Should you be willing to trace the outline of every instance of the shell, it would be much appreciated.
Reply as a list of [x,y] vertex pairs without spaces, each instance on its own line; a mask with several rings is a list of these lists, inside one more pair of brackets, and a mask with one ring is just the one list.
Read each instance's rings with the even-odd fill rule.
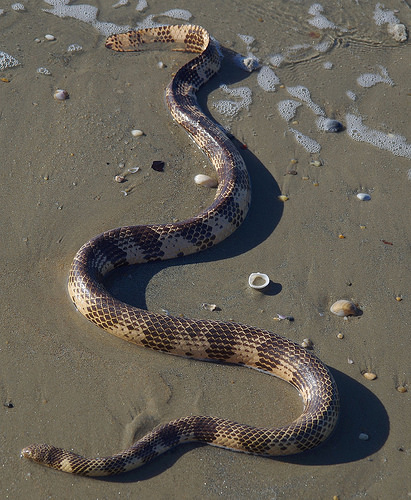
[[289,198],[287,195],[281,194],[283,195],[279,195],[278,198],[278,200],[284,202],[290,199]]
[[266,274],[257,272],[255,273],[251,273],[249,277],[248,282],[249,286],[254,289],[261,290],[268,286],[268,285],[270,281],[269,277]]
[[135,137],[143,136],[144,134],[143,130],[135,129],[131,131],[131,134]]
[[362,201],[367,201],[371,200],[371,196],[369,194],[365,193],[358,193],[357,196],[358,199]]
[[330,308],[330,311],[334,314],[338,316],[344,317],[351,316],[358,316],[362,314],[362,311],[352,302],[344,299],[336,301]]
[[203,174],[199,174],[194,177],[194,179],[195,183],[202,186],[212,188],[214,188],[218,186],[218,181],[207,175]]
[[368,380],[374,380],[378,377],[377,376],[375,373],[369,372],[364,372],[363,374],[364,378],[366,378]]
[[61,89],[57,89],[54,94],[53,96],[55,100],[61,101],[65,100],[69,98],[69,93],[65,90]]
[[55,36],[51,34],[46,34],[44,37],[45,39],[49,41],[53,41],[56,40]]

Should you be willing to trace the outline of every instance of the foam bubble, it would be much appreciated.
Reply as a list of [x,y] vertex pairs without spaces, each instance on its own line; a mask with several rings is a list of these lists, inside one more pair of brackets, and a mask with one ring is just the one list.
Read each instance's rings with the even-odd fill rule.
[[67,17],[71,17],[82,21],[88,23],[93,23],[97,18],[98,8],[87,4],[79,5],[66,5],[66,0],[43,0],[54,8],[50,9],[43,9],[43,11],[47,12],[62,18]]
[[255,38],[249,35],[238,34],[237,36],[248,46],[250,46],[255,40]]
[[387,69],[380,65],[379,64],[380,74],[376,73],[375,74],[371,73],[367,73],[360,75],[357,79],[357,83],[361,86],[367,88],[371,87],[379,83],[386,83],[392,86],[394,83],[392,79],[388,75]]
[[275,67],[279,67],[282,62],[283,62],[284,58],[285,57],[281,54],[273,54],[269,59],[270,64]]
[[317,52],[324,53],[328,51],[332,46],[333,45],[333,41],[329,40],[325,40],[317,44],[313,47]]
[[322,5],[318,3],[314,3],[316,4],[312,4],[309,9],[308,12],[310,15],[315,15],[321,13],[324,9]]
[[309,91],[306,87],[302,86],[296,86],[294,87],[286,87],[287,91],[294,97],[298,98],[307,104],[307,105],[315,114],[320,116],[324,116],[325,114],[321,107],[312,101],[311,96]]
[[14,67],[20,64],[19,61],[10,55],[2,51],[0,51],[0,70],[4,71],[6,69]]
[[232,96],[240,99],[236,101],[230,100],[220,100],[214,103],[213,105],[219,113],[232,117],[236,115],[240,110],[244,108],[248,109],[248,107],[252,101],[252,93],[250,88],[246,87],[240,87],[231,89],[226,85],[224,84],[220,86],[220,89]]
[[313,153],[318,153],[321,149],[321,145],[313,139],[309,137],[304,135],[300,132],[297,130],[290,127],[289,130],[293,133],[295,138],[297,142],[305,148],[308,152]]
[[128,4],[128,0],[118,0],[118,2],[117,3],[112,5],[113,8],[118,8],[122,6],[124,6]]
[[352,114],[346,114],[347,131],[348,135],[353,139],[360,142],[365,142],[371,144],[380,149],[389,151],[396,156],[406,157],[411,159],[411,144],[407,143],[405,137],[395,134],[386,134],[378,130],[372,129],[362,124],[362,117]]
[[347,97],[354,101],[357,99],[357,95],[352,91],[351,90],[347,90],[346,93]]
[[21,3],[15,3],[11,5],[11,8],[16,11],[20,11],[21,12],[26,10],[24,5]]
[[141,11],[145,9],[148,5],[146,0],[139,0],[137,5],[136,8],[137,11]]
[[77,44],[70,44],[67,48],[67,52],[75,52],[82,51],[83,49],[83,47],[81,45]]
[[322,5],[318,3],[314,3],[316,4],[311,5],[308,11],[309,14],[313,16],[313,18],[308,20],[308,23],[315,27],[319,29],[334,29],[338,28],[342,31],[347,31],[347,29],[339,27],[329,20],[321,13],[324,9]]
[[293,100],[285,100],[281,101],[277,104],[279,113],[282,118],[288,121],[292,119],[295,116],[297,108],[302,105],[300,102]]
[[192,15],[188,10],[182,9],[171,9],[161,14],[161,15],[177,19],[180,19],[188,21],[192,16]]
[[375,7],[374,14],[373,18],[374,16],[375,23],[379,26],[387,23],[392,24],[396,24],[400,22],[398,18],[394,15],[394,12],[387,9],[383,9],[384,7],[381,3],[377,3]]
[[262,89],[266,91],[275,91],[275,85],[279,84],[280,80],[273,70],[267,66],[263,66],[260,70],[257,77],[257,82]]

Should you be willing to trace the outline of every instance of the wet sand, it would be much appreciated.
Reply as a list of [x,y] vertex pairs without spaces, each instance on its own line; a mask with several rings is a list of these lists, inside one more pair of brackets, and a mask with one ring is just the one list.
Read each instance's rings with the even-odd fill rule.
[[[34,442],[47,442],[90,456],[115,454],[158,424],[189,414],[208,414],[262,426],[278,426],[298,417],[301,407],[297,392],[279,380],[243,369],[190,361],[142,349],[115,338],[93,326],[74,310],[65,288],[72,257],[84,242],[104,230],[126,224],[166,222],[195,215],[212,200],[213,192],[194,185],[193,175],[212,172],[205,158],[173,121],[163,105],[163,90],[173,73],[191,56],[171,53],[115,54],[104,49],[104,38],[90,25],[74,19],[61,19],[27,3],[27,12],[12,12],[9,1],[0,20],[0,49],[20,60],[21,66],[0,72],[0,93],[2,274],[0,356],[1,498],[168,498],[344,499],[366,497],[372,499],[408,498],[410,494],[410,392],[398,393],[397,386],[409,384],[410,258],[409,160],[350,138],[346,132],[327,134],[316,128],[311,110],[301,108],[295,127],[321,143],[321,153],[312,155],[296,142],[277,110],[278,101],[291,98],[284,87],[267,93],[257,85],[257,74],[238,70],[227,52],[221,71],[198,95],[201,106],[234,134],[250,172],[253,188],[252,208],[244,224],[227,241],[195,257],[118,272],[107,284],[116,296],[150,310],[197,318],[231,319],[271,330],[296,341],[311,338],[315,353],[331,368],[341,392],[342,412],[337,431],[323,446],[301,455],[280,460],[249,456],[207,446],[186,445],[169,452],[143,468],[113,479],[80,478],[46,469],[19,458],[20,449]],[[329,30],[338,43],[324,55],[308,52],[275,70],[284,86],[304,85],[327,115],[344,122],[346,113],[356,106],[368,127],[406,136],[409,132],[409,44],[396,44],[372,18],[375,5],[350,3],[350,9],[343,10],[334,2],[322,2],[326,16],[350,31]],[[229,50],[247,53],[238,33],[255,36],[252,51],[263,61],[287,45],[316,43],[329,35],[307,23],[308,2],[180,2],[175,6],[192,12],[191,22],[203,25]],[[228,97],[218,88],[221,83],[252,88],[254,102],[232,119],[218,114],[212,104]],[[133,6],[116,9],[101,5],[99,19],[127,25],[172,7],[162,0],[139,14]],[[354,300],[363,310],[363,316],[345,321],[329,313],[329,306],[340,297]],[[374,72],[379,64],[386,68],[395,85],[378,84],[366,90],[355,82],[361,73]],[[247,288],[248,275],[256,270],[269,274],[273,284],[265,295]],[[411,11],[405,2],[390,2],[385,8],[397,10],[402,23],[411,26]],[[114,183],[113,176],[138,165],[141,169],[122,184]],[[62,103],[52,99],[55,88],[67,89],[71,98]],[[153,159],[167,162],[163,174],[149,169]],[[83,45],[83,52],[69,55],[65,49],[74,42]],[[200,308],[203,302],[218,304],[220,310],[211,312]],[[358,201],[356,192],[370,192],[371,202]],[[293,322],[273,320],[278,313],[295,317]],[[33,42],[48,32],[58,40]],[[132,128],[144,129],[144,137],[132,138]],[[347,89],[358,93],[355,104],[346,97]],[[35,73],[40,66],[50,69],[51,77]],[[378,374],[372,382],[363,377],[364,370]],[[290,197],[284,204],[276,200],[280,192]],[[323,69],[324,61],[332,61],[333,70]],[[358,440],[360,432],[370,435],[367,441]],[[321,168],[309,163],[320,158]]]

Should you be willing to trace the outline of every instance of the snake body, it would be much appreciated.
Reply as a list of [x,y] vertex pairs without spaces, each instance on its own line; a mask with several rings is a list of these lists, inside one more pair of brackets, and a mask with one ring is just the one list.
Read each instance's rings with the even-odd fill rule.
[[287,426],[276,428],[259,428],[209,416],[190,416],[174,420],[156,428],[123,452],[106,458],[85,458],[68,451],[45,444],[37,444],[22,449],[22,456],[56,469],[76,474],[93,476],[117,474],[136,468],[175,446],[187,442],[196,441],[243,452],[266,456],[295,454],[319,445],[332,433],[338,419],[339,399],[336,384],[328,369],[315,355],[293,342],[268,331],[236,323],[205,320],[196,320],[157,314],[128,305],[114,298],[102,285],[103,276],[120,266],[179,257],[208,248],[223,240],[241,224],[246,215],[250,201],[249,178],[243,159],[233,144],[216,124],[203,114],[197,103],[196,90],[219,70],[221,57],[217,45],[200,26],[183,25],[152,28],[110,36],[105,43],[107,47],[117,51],[137,51],[147,48],[152,44],[170,44],[174,49],[199,54],[179,70],[166,89],[166,103],[173,117],[191,136],[215,167],[219,183],[215,199],[209,207],[193,218],[173,224],[128,226],[106,231],[83,245],[74,258],[69,277],[69,293],[77,309],[90,321],[114,335],[141,346],[181,356],[247,366],[277,376],[295,386],[304,400],[303,414]]

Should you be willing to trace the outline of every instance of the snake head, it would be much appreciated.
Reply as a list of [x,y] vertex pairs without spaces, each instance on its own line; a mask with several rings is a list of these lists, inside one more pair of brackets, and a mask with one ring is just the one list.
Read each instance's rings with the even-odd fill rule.
[[54,464],[60,464],[64,454],[64,450],[55,447],[47,444],[36,444],[28,446],[22,449],[20,454],[21,458],[26,458],[35,462],[54,468],[59,468]]

